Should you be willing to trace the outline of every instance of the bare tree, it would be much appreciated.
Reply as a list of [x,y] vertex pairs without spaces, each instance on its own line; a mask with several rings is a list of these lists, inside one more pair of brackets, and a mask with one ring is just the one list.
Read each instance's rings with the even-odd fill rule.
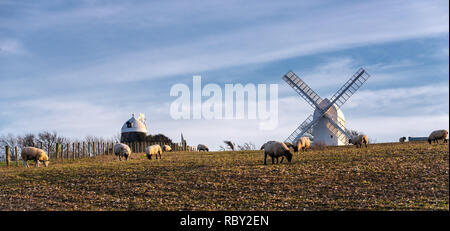
[[256,147],[254,143],[250,142],[247,142],[242,145],[237,145],[238,149],[238,150],[245,151],[252,150],[256,150]]
[[0,149],[2,154],[0,157],[1,159],[5,158],[5,147],[8,146],[10,147],[11,154],[12,160],[15,160],[15,147],[18,146],[18,138],[12,134],[8,134],[8,135],[0,137]]
[[233,143],[230,141],[224,141],[224,142],[229,148],[230,149],[233,151],[235,150],[235,148],[234,145],[235,147],[234,143]]

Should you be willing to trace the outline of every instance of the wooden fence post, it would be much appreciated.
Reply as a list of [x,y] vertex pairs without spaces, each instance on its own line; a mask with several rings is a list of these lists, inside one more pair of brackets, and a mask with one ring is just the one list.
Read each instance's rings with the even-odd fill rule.
[[48,145],[48,149],[47,150],[49,159],[51,159],[51,144],[49,141]]
[[72,143],[72,158],[74,161],[75,157],[75,143]]
[[67,143],[66,148],[67,148],[66,153],[67,160],[68,159],[70,159],[69,152],[70,147],[69,143]]
[[17,145],[15,148],[15,154],[16,162],[16,166],[20,165],[19,164],[18,149]]
[[6,155],[6,162],[7,166],[10,166],[10,147],[8,146],[5,147]]
[[61,147],[61,154],[60,152],[61,157],[60,155],[62,162],[64,159],[64,145],[62,142]]
[[88,153],[87,153],[90,158],[91,156],[91,150],[90,152],[91,148],[91,144],[92,143],[88,142]]
[[56,160],[60,159],[58,158],[59,152],[59,143],[56,143]]
[[82,153],[83,157],[86,157],[86,151],[85,153],[86,149],[85,142],[83,142],[83,148]]
[[80,158],[81,157],[80,152],[80,144],[78,141],[77,146],[77,158]]

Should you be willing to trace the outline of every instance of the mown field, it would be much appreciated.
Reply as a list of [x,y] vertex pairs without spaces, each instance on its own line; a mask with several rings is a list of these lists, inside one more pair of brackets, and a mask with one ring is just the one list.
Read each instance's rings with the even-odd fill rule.
[[0,210],[220,210],[279,210],[283,211],[302,210],[449,210],[449,144],[430,145],[419,142],[370,145],[367,149],[357,149],[353,147],[331,147],[295,154],[292,163],[273,165],[268,159],[268,165],[263,166],[263,151],[212,152],[208,153],[184,152],[165,153],[162,160],[148,160],[143,158],[143,154],[134,154],[128,162],[120,162],[113,156],[103,156],[87,159],[51,163],[49,167],[34,168],[26,169],[22,166],[0,167]]

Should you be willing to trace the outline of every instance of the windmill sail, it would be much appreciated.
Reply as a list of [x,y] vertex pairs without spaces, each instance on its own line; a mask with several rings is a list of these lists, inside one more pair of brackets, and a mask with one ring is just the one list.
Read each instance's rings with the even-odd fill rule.
[[327,115],[325,115],[329,122],[327,125],[327,128],[340,140],[344,143],[346,144],[348,143],[348,139],[350,139],[350,137],[346,131],[345,132],[345,128],[343,125],[339,120],[339,119],[335,121],[332,117],[330,117]]
[[294,131],[285,141],[285,142],[289,142],[296,143],[301,136],[306,133],[312,135],[313,131],[313,126],[318,120],[313,121],[313,115],[310,115],[306,120],[297,127]]
[[339,90],[335,93],[331,99],[332,104],[333,103],[339,108],[361,87],[367,80],[370,76],[363,68],[360,68]]
[[290,71],[285,75],[283,76],[283,80],[287,82],[292,88],[314,108],[319,108],[319,105],[322,100],[322,98],[310,88],[307,84],[291,71]]

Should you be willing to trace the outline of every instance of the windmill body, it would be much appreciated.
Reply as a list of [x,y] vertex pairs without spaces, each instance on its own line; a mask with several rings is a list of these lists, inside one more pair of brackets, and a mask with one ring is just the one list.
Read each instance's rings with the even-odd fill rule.
[[298,126],[294,131],[285,141],[295,143],[303,136],[312,136],[314,140],[314,143],[323,143],[330,146],[348,144],[348,139],[351,138],[345,127],[345,119],[344,115],[340,109],[345,102],[365,83],[370,76],[362,67],[329,99],[323,99],[308,86],[308,85],[290,70],[283,78],[304,100],[314,108],[314,113]]
[[[330,122],[328,118],[321,116],[321,110],[316,108],[313,115],[313,118],[318,120],[317,124],[313,128],[313,135],[315,143],[323,143],[329,146],[346,145],[346,143],[341,139],[330,129],[333,125]],[[334,120],[339,122],[341,129],[345,130],[345,118],[343,113],[337,106],[333,104],[326,113],[327,116]],[[322,110],[331,102],[326,98],[318,105]]]

